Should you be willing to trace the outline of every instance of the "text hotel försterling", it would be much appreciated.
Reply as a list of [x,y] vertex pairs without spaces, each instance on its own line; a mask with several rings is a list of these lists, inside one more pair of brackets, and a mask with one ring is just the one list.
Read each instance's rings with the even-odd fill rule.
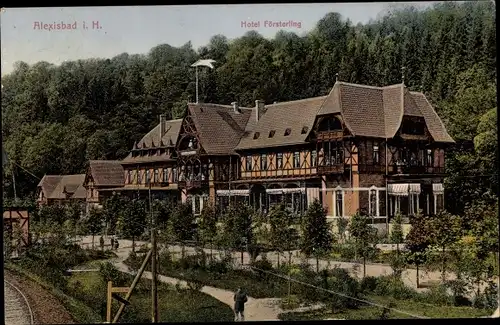
[[287,20],[289,21],[277,21],[266,20],[262,21],[241,21],[240,26],[242,28],[262,28],[260,27],[269,28],[296,28],[301,29],[302,26],[301,21]]
[[41,21],[37,21],[33,23],[33,29],[36,30],[59,31],[66,30],[72,30],[81,29],[85,30],[90,29],[98,30],[102,29],[102,24],[98,21],[93,21],[90,23],[85,21],[79,22],[76,21],[72,22],[60,22],[46,23]]

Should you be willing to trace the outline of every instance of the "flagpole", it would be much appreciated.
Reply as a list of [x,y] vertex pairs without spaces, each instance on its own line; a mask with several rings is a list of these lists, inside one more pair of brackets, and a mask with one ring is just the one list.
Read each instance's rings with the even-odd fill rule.
[[198,66],[196,66],[195,70],[196,68],[196,103],[198,103]]

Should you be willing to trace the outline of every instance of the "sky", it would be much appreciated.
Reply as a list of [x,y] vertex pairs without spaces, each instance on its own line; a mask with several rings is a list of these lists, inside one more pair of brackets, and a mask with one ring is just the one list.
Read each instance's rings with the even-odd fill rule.
[[[90,7],[16,8],[3,8],[0,15],[1,37],[1,69],[3,75],[12,72],[15,61],[22,61],[32,64],[41,60],[60,65],[63,61],[91,58],[110,58],[125,52],[132,54],[146,53],[153,47],[165,43],[175,46],[180,46],[190,41],[195,49],[207,44],[212,36],[222,34],[231,39],[240,37],[250,30],[256,30],[265,37],[272,38],[281,29],[294,32],[301,35],[313,29],[318,21],[330,12],[337,12],[354,23],[366,23],[394,6],[414,5],[421,8],[429,6],[435,2],[400,2],[396,4],[391,2],[372,2],[368,3],[275,4],[167,6]],[[281,21],[289,23],[287,27],[281,28],[275,25]],[[72,27],[62,29],[62,25]]]

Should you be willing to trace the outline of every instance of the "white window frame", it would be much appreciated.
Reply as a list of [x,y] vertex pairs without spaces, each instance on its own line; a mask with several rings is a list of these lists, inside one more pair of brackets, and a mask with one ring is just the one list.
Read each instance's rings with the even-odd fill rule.
[[[337,218],[339,217],[343,217],[345,213],[345,201],[344,190],[339,186],[334,189],[333,202],[333,216]],[[342,208],[341,215],[338,213],[337,208],[337,196],[340,191],[341,198],[341,202]]]

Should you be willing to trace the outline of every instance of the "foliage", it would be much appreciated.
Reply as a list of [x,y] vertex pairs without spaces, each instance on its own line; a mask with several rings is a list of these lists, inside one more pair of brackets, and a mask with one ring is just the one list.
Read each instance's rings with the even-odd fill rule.
[[[406,66],[406,84],[412,90],[422,90],[437,107],[451,135],[457,139],[476,140],[479,154],[472,154],[472,159],[462,159],[462,154],[450,154],[446,163],[451,180],[446,182],[450,198],[445,201],[459,209],[463,202],[469,202],[485,191],[496,193],[491,184],[497,177],[482,177],[480,182],[471,176],[496,173],[490,158],[497,157],[489,148],[495,148],[492,133],[479,127],[483,115],[496,106],[496,33],[495,4],[486,2],[439,3],[424,10],[407,7],[391,11],[366,24],[354,24],[337,13],[329,13],[318,21],[313,31],[301,36],[285,31],[279,31],[273,39],[265,38],[253,31],[231,42],[223,35],[216,35],[196,52],[189,42],[177,48],[162,43],[143,55],[120,54],[110,59],[91,59],[65,62],[58,66],[43,61],[30,65],[23,62],[16,63],[14,71],[2,77],[2,133],[5,149],[11,161],[24,168],[15,170],[19,198],[34,194],[38,180],[28,174],[26,169],[40,178],[46,174],[70,174],[83,173],[88,159],[123,159],[133,144],[157,124],[156,116],[166,112],[167,118],[183,116],[186,100],[194,98],[195,88],[191,64],[202,57],[217,60],[217,69],[200,71],[200,102],[229,103],[236,100],[243,106],[252,105],[255,99],[262,99],[269,103],[327,95],[335,81],[335,71],[340,71],[339,80],[381,86],[400,82],[400,66]],[[7,197],[13,197],[11,168],[5,172],[3,186]],[[491,116],[484,119],[495,121]]]
[[220,242],[225,249],[245,249],[250,246],[255,244],[255,229],[258,225],[258,220],[254,219],[254,213],[251,208],[251,207],[245,204],[235,204],[230,207],[222,217],[222,230],[219,237]]
[[412,263],[418,266],[426,262],[427,258],[427,250],[432,242],[432,233],[430,221],[428,217],[424,215],[419,212],[414,216],[410,220],[411,228],[405,239],[405,247],[407,251],[406,258],[409,263]]
[[348,218],[340,217],[337,220],[337,227],[339,238],[340,239],[343,241],[347,240],[346,239],[345,237],[347,229],[348,229],[349,222]]
[[374,244],[376,240],[376,229],[370,226],[368,218],[364,215],[358,212],[352,216],[350,225],[349,226],[350,235],[355,239],[355,243],[356,249],[360,252],[362,257],[365,259],[367,258],[370,251],[371,244]]
[[327,221],[326,217],[327,213],[317,198],[313,203],[309,205],[308,209],[302,219],[302,237],[300,242],[301,250],[306,256],[313,255],[318,255],[325,254],[331,251],[334,239],[331,231],[331,227]]
[[144,233],[146,229],[150,222],[150,218],[148,216],[146,206],[144,201],[136,199],[132,199],[127,201],[123,208],[119,210],[120,212],[119,217],[117,223],[117,229],[120,234],[124,237],[128,238],[132,238],[133,244],[133,249],[135,249],[135,239]]
[[172,212],[169,222],[169,228],[170,233],[174,236],[177,241],[182,242],[193,240],[196,230],[195,218],[192,211],[192,207],[190,202],[177,205]]
[[217,212],[214,206],[211,204],[203,208],[201,212],[200,218],[198,224],[198,230],[197,234],[199,239],[203,245],[213,242],[213,240],[217,235]]
[[442,211],[435,217],[430,220],[430,227],[432,228],[432,232],[431,243],[437,247],[441,252],[440,257],[439,257],[442,262],[441,267],[442,276],[443,280],[445,279],[446,269],[446,249],[450,248],[462,235],[461,220],[456,216],[452,215],[446,211]]
[[273,206],[268,215],[268,219],[270,230],[269,232],[271,245],[279,252],[290,251],[295,248],[295,244],[299,238],[297,230],[295,227],[298,221],[296,216],[290,211],[286,207],[284,203],[280,203],[274,206]]
[[[98,208],[92,207],[90,210],[88,215],[85,220],[86,228],[86,229],[90,235],[95,236],[99,234],[102,231],[103,227],[103,221],[104,219],[102,211]],[[92,244],[94,245],[94,239],[93,237]]]
[[[402,217],[400,213],[398,212],[392,221],[393,226],[392,229],[390,236],[392,243],[398,244],[402,243],[404,239],[402,225]],[[399,250],[399,245],[398,248]]]

